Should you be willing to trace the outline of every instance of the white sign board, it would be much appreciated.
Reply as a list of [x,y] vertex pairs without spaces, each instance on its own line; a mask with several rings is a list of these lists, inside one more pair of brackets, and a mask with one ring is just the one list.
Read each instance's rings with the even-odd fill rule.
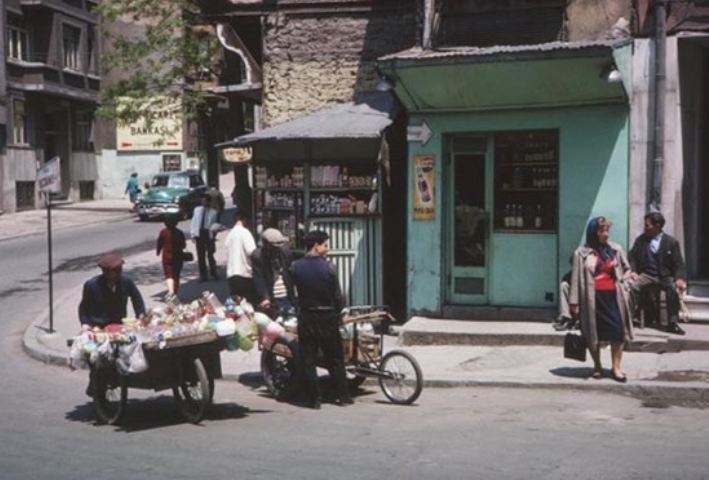
[[60,157],[54,157],[37,170],[37,179],[38,191],[52,193],[61,193],[61,180]]
[[411,125],[407,127],[407,142],[419,142],[423,145],[426,145],[433,135],[432,131],[425,121],[419,126],[411,126]]
[[122,124],[117,125],[117,151],[166,151],[183,149],[183,140],[182,117],[178,104],[167,106],[162,112],[156,114],[149,123],[142,118],[128,125]]

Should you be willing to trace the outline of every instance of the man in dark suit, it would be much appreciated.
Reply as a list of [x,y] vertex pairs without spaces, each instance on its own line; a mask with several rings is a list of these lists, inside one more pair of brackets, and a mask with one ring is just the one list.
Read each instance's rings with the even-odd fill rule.
[[660,288],[666,292],[668,315],[668,322],[667,331],[675,334],[684,335],[684,331],[678,324],[680,304],[679,293],[686,291],[686,267],[680,249],[678,241],[662,230],[665,224],[665,219],[660,212],[652,212],[644,216],[644,233],[638,237],[629,253],[629,260],[632,269],[631,278],[631,291],[634,307],[638,306],[641,293],[648,288]]

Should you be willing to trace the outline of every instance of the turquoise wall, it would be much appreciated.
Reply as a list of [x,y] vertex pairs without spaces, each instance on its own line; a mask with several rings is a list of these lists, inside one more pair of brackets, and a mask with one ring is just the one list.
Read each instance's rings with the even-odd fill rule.
[[[443,169],[444,137],[452,134],[552,128],[559,130],[560,145],[559,228],[558,235],[528,235],[492,234],[490,279],[490,303],[497,305],[515,305],[542,306],[544,302],[539,300],[539,293],[551,288],[556,295],[559,277],[568,269],[568,259],[572,251],[582,242],[586,223],[591,216],[605,215],[615,222],[610,234],[612,239],[626,246],[628,231],[628,109],[626,105],[603,106],[467,113],[410,114],[410,125],[420,125],[424,119],[435,134],[425,146],[415,142],[409,144],[409,169],[413,167],[413,155],[433,153],[436,157],[436,180],[435,184],[436,218],[432,221],[414,221],[412,213],[413,182],[409,182],[408,202],[407,291],[409,313],[439,313],[445,299],[444,278],[446,262],[444,247],[444,198],[442,194],[445,174]],[[519,254],[532,248],[533,257]],[[528,282],[538,282],[537,287],[529,287]],[[409,178],[415,178],[410,169]]]

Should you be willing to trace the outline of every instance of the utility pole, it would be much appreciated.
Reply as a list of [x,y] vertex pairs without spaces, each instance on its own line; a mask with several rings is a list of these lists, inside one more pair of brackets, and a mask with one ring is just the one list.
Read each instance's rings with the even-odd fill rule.
[[652,188],[650,202],[650,210],[661,210],[664,161],[665,126],[666,56],[666,36],[667,0],[655,0],[654,4],[655,28],[654,36],[655,44],[655,60],[654,64],[655,74],[655,87],[653,117],[654,131],[654,142],[652,172]]

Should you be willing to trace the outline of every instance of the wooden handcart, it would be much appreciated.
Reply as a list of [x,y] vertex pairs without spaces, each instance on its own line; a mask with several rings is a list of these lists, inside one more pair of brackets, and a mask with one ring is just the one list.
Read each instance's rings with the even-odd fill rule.
[[225,339],[217,336],[216,332],[209,331],[169,339],[161,343],[155,342],[143,343],[142,348],[148,364],[147,370],[141,373],[121,375],[114,364],[98,368],[91,367],[91,387],[94,406],[98,419],[101,423],[112,424],[118,423],[126,410],[128,388],[147,389],[157,391],[171,389],[182,416],[189,422],[198,423],[202,420],[212,400],[214,391],[214,380],[222,377],[220,351],[226,347]]
[[[349,307],[347,314],[342,317],[342,325],[353,324],[352,337],[342,339],[349,389],[355,391],[367,378],[376,378],[383,393],[394,404],[410,404],[416,401],[423,389],[423,376],[419,364],[410,353],[400,350],[392,350],[383,355],[383,337],[393,319],[386,307],[372,306]],[[271,345],[261,345],[261,371],[266,387],[275,398],[289,400],[295,397],[301,384],[302,364],[299,350],[297,332],[291,330],[277,339]],[[374,333],[366,333],[360,332],[359,324],[372,323],[375,327]],[[325,367],[324,362],[320,359],[318,366]]]

